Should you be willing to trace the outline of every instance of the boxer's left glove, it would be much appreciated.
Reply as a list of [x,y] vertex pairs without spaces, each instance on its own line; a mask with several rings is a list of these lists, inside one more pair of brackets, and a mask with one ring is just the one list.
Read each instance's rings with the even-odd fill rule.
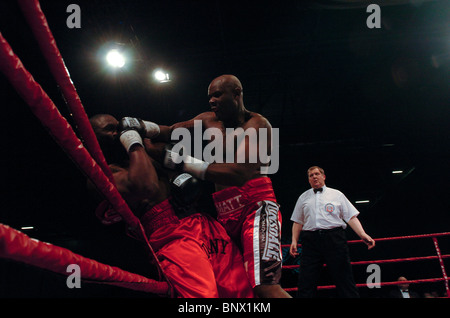
[[142,138],[138,132],[139,131],[133,130],[135,129],[131,129],[129,130],[125,130],[120,133],[120,141],[124,147],[127,152],[129,153],[132,146],[138,144],[144,148]]
[[170,144],[166,146],[164,159],[163,163],[164,167],[172,170],[186,172],[199,179],[205,180],[205,174],[208,167],[210,163],[195,158],[183,153],[182,150],[178,151],[174,150],[174,144]]
[[154,138],[158,136],[160,132],[160,129],[158,125],[154,123],[149,121],[145,121],[141,119],[132,117],[123,117],[120,121],[118,127],[119,131],[126,130],[131,130],[131,129],[135,130],[140,134],[142,138]]
[[142,121],[136,118],[129,117],[125,117],[120,120],[118,127],[118,130],[120,134],[120,141],[128,153],[132,146],[136,144],[143,146],[142,135],[145,135],[145,126]]

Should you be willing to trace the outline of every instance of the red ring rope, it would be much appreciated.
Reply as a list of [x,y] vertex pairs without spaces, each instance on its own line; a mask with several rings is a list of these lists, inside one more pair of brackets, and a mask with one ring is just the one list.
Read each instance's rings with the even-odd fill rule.
[[41,122],[48,129],[50,134],[65,151],[69,156],[90,179],[127,223],[132,234],[137,238],[145,241],[153,256],[158,267],[160,274],[164,275],[155,254],[147,239],[141,224],[131,211],[113,184],[112,175],[108,167],[80,101],[54,40],[38,1],[18,1],[29,23],[54,76],[62,89],[65,98],[74,114],[75,120],[80,127],[80,131],[87,146],[100,163],[100,167],[83,146],[64,117],[60,113],[52,101],[24,67],[0,32],[0,69],[6,76],[19,94],[27,103],[32,111]]
[[[405,284],[420,283],[425,283],[438,282],[445,281],[445,279],[443,278],[430,278],[428,279],[407,280],[402,281],[386,282],[381,282],[380,281],[379,286],[389,286]],[[336,285],[326,285],[322,286],[318,286],[317,289],[322,289],[324,290],[329,289],[334,289]],[[361,283],[360,284],[356,284],[356,287],[365,287],[370,286],[369,284]],[[284,290],[292,292],[297,290],[297,288],[284,288]]]
[[155,293],[161,295],[169,295],[169,285],[165,282],[160,282],[135,274],[125,271],[119,268],[103,264],[91,259],[76,254],[67,249],[63,248],[47,243],[41,242],[35,239],[31,239],[23,233],[0,223],[0,257],[6,258],[34,266],[64,275],[70,275],[67,271],[67,266],[71,264],[77,264],[80,268],[80,278],[88,282],[109,284],[139,291]]
[[35,0],[17,0],[25,17],[28,22],[52,73],[62,91],[65,100],[68,105],[75,122],[78,127],[83,143],[94,159],[100,166],[111,182],[114,183],[114,179],[97,141],[86,113],[72,81],[56,43],[45,16],[41,9],[39,1]]
[[39,84],[35,81],[33,77],[25,68],[8,43],[0,32],[0,70],[8,79],[19,94],[29,106],[33,113],[49,131],[49,133],[60,146],[87,176],[91,179],[94,184],[107,199],[118,213],[120,213],[129,226],[131,231],[139,239],[145,241],[152,254],[160,272],[163,274],[158,260],[145,235],[142,225],[130,210],[128,206],[119,193],[117,189],[110,181],[77,137],[72,128],[67,121],[60,113],[57,108]]
[[[79,128],[80,133],[83,139],[83,144],[108,178],[111,183],[114,184],[114,179],[104,157],[85,111],[71,79],[47,22],[45,15],[42,11],[38,0],[18,0],[20,6],[36,38],[49,67],[58,84],[61,88],[65,99]],[[138,238],[145,241],[149,244],[142,228],[139,222],[123,200],[117,191],[113,196],[117,196],[122,207],[115,206],[110,197],[106,196],[108,200],[122,216],[126,215],[125,220],[132,229],[137,229]],[[155,254],[150,245],[151,254]]]
[[31,110],[34,114],[49,131],[50,134],[60,146],[79,167],[83,171],[91,178],[94,183],[116,209],[132,227],[138,227],[139,221],[131,212],[113,184],[111,183],[80,141],[75,134],[67,121],[60,113],[52,101],[38,83],[34,79],[32,75],[27,71],[8,43],[0,33],[0,69],[5,75],[16,90],[29,106]]
[[[438,260],[442,271],[442,277],[438,278],[434,278],[410,280],[398,282],[399,281],[391,282],[380,282],[378,286],[384,286],[397,285],[407,283],[421,283],[440,282],[444,282],[447,296],[450,298],[449,279],[446,272],[443,260],[450,257],[450,254],[442,254],[438,244],[437,237],[441,237],[450,236],[450,232],[445,232],[441,233],[437,233],[416,235],[403,236],[380,238],[374,239],[376,242],[381,241],[388,241],[410,239],[432,238],[434,244],[437,256],[425,256],[401,258],[380,260],[362,261],[351,262],[351,265],[376,264],[391,263],[410,261],[427,260]],[[300,265],[283,265],[283,269],[295,269],[300,267]],[[328,285],[324,286],[318,286],[317,289],[331,289],[335,288],[335,285]],[[362,240],[349,240],[348,244],[362,243]],[[298,290],[295,286],[294,288],[284,288],[287,292],[292,292]],[[370,285],[363,283],[365,284],[356,284],[356,287],[367,287]],[[287,244],[283,244],[282,247],[287,248],[291,246]],[[302,244],[298,244],[299,248]]]
[[436,251],[439,261],[445,284],[445,286],[447,293],[448,297],[450,297],[450,290],[449,286],[448,281],[449,280],[447,275],[446,272],[443,260],[443,255],[442,257],[441,252],[436,237],[433,237],[432,239],[435,246]]

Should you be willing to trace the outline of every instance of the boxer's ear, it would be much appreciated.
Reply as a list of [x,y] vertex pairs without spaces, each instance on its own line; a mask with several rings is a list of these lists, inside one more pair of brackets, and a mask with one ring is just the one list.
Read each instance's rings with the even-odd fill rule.
[[240,97],[242,93],[242,89],[239,87],[235,87],[232,92],[233,92],[233,96],[234,98],[238,98]]

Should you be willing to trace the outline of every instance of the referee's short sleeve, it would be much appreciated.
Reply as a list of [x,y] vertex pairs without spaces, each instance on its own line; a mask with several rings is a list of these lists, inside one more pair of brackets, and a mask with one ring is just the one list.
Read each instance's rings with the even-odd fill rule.
[[341,199],[342,209],[342,213],[343,213],[342,217],[345,222],[347,222],[353,217],[359,215],[360,212],[354,207],[352,203],[348,200],[344,194],[342,194]]
[[300,196],[295,205],[294,210],[291,217],[291,221],[304,225],[304,214],[302,209],[302,205],[303,201],[302,196]]

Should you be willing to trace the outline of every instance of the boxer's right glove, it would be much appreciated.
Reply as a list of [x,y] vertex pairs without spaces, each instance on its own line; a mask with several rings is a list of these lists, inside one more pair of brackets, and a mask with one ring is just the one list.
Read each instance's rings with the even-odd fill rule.
[[131,129],[135,130],[140,134],[142,138],[154,138],[158,136],[160,132],[160,129],[158,125],[154,123],[149,121],[145,121],[141,119],[132,117],[124,117],[120,120],[118,130],[120,131],[125,130],[131,130]]

